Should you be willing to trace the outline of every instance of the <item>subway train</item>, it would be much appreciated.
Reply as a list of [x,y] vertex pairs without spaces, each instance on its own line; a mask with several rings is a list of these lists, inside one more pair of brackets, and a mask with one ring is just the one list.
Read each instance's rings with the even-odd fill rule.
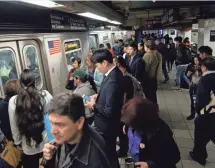
[[104,43],[109,42],[112,44],[114,43],[114,39],[120,38],[129,32],[122,31],[102,31],[98,32],[94,31],[89,32],[79,32],[57,33],[45,33],[23,34],[10,34],[0,35],[0,96],[3,97],[5,96],[3,87],[7,80],[12,79],[18,79],[23,69],[28,68],[35,72],[37,75],[36,85],[38,89],[44,89],[48,90],[51,94],[55,95],[67,90],[65,88],[68,71],[72,68],[71,63],[71,58],[76,57],[80,57],[82,60],[82,65],[84,64],[84,60],[88,53],[90,47],[96,48],[99,43]]

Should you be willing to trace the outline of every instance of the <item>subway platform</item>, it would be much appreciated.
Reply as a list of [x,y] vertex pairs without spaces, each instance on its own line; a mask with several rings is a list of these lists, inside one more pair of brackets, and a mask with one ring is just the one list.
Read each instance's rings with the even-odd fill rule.
[[[175,70],[173,70],[170,74],[169,72],[170,77],[170,81],[168,83],[160,85],[158,91],[158,100],[160,111],[159,113],[161,118],[169,125],[172,130],[174,134],[174,138],[180,150],[181,156],[181,161],[177,164],[177,168],[215,168],[215,147],[213,143],[209,142],[207,146],[208,155],[207,162],[206,166],[203,166],[192,160],[190,156],[189,155],[189,151],[191,151],[193,147],[194,143],[194,120],[189,121],[185,119],[190,113],[190,102],[188,89],[182,89],[182,91],[179,91],[175,90],[174,77],[175,79]],[[121,167],[122,168],[126,168],[125,163],[123,158],[122,158],[120,159],[119,159]]]

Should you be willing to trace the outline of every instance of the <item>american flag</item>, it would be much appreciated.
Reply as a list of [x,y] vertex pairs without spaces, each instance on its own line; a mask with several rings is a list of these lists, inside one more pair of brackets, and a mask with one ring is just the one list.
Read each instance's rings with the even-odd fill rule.
[[61,47],[60,40],[55,40],[51,41],[48,41],[49,51],[50,55],[51,55],[61,52]]

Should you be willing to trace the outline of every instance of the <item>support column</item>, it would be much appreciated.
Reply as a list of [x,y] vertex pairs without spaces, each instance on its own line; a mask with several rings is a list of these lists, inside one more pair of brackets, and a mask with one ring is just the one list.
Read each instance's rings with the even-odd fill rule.
[[198,26],[198,47],[202,46],[203,44],[204,46],[204,30],[205,20],[203,19],[199,19]]

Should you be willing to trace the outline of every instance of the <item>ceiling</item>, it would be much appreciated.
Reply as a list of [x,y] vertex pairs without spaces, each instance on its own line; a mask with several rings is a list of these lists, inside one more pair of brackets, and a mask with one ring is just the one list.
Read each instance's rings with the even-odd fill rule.
[[[61,7],[57,7],[53,9],[75,14],[87,12],[95,13],[94,14],[105,17],[111,20],[121,22],[125,26],[130,26],[134,27],[139,28],[143,27],[150,22],[159,26],[177,26],[190,25],[200,18],[215,17],[215,2],[213,1],[163,1],[159,0],[151,1],[135,1],[122,0],[118,1],[56,1],[56,3],[64,5]],[[174,16],[170,22],[168,17],[170,17],[169,13],[173,13]],[[163,22],[167,16],[168,23]],[[93,19],[90,21],[95,22]],[[100,20],[96,22],[101,22]]]
[[148,21],[155,21],[152,23],[157,23],[163,19],[165,14],[174,9],[174,16],[176,12],[178,14],[177,18],[174,17],[174,22],[168,24],[175,26],[173,25],[176,24],[176,23],[182,25],[192,24],[198,17],[200,15],[200,11],[205,14],[208,13],[209,7],[212,10],[211,6],[215,5],[215,2],[211,1],[163,1],[159,0],[155,1],[112,1],[111,6],[109,3],[107,6],[113,9],[124,16],[126,26],[130,26],[135,25],[139,27],[140,27],[148,23]]

